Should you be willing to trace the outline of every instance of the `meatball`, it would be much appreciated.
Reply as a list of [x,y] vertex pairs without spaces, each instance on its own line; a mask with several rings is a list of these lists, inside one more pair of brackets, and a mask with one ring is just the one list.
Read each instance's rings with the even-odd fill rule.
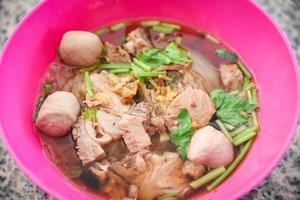
[[97,35],[90,32],[84,31],[69,31],[64,34],[59,47],[60,55],[62,59],[65,63],[69,65],[83,67],[90,66],[96,63],[100,58],[103,47],[103,44],[100,39]]
[[63,91],[58,91],[48,96],[42,105],[37,117],[36,124],[37,129],[41,132],[47,135],[57,137],[66,135],[69,131],[77,119],[78,114],[80,110],[80,105],[76,97],[72,93]]
[[233,161],[234,155],[234,150],[233,146],[230,142],[224,135],[223,133],[210,126],[205,126],[193,134],[188,150],[188,156],[187,154],[188,159],[195,163],[202,165],[206,165],[210,167],[215,168],[224,165],[228,165]]

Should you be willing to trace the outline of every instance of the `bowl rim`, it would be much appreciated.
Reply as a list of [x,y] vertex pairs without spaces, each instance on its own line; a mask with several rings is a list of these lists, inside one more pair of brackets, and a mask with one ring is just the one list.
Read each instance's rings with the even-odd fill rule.
[[[256,177],[242,189],[230,197],[233,199],[237,199],[245,195],[260,184],[266,177],[268,177],[281,160],[288,149],[293,139],[296,134],[297,123],[300,118],[300,72],[295,54],[285,33],[281,29],[277,23],[256,3],[251,0],[247,2],[249,3],[259,12],[260,12],[273,27],[282,40],[289,55],[290,60],[292,61],[294,73],[297,85],[296,84],[297,96],[296,95],[297,100],[296,111],[290,132],[287,136],[287,139],[283,146],[277,155],[269,165],[260,175]],[[51,196],[58,199],[65,199],[64,195],[57,192],[50,187],[49,187],[39,179],[37,175],[29,171],[28,167],[23,164],[7,140],[3,131],[1,119],[0,120],[0,139],[2,139],[4,145],[11,156],[10,156],[16,163],[23,173],[28,178],[38,187]],[[47,4],[50,1],[42,0],[34,6],[26,14],[15,27],[8,39],[5,43],[0,53],[0,67],[2,66],[2,62],[6,51],[10,44],[12,39],[18,32],[20,28],[31,15]]]

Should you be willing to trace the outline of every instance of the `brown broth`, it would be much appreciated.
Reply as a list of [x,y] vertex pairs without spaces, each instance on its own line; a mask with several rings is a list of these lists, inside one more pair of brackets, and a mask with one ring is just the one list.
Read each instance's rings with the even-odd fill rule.
[[[64,137],[54,138],[40,134],[40,139],[44,150],[51,161],[67,176],[76,184],[85,190],[97,195],[101,194],[101,186],[96,179],[81,163],[76,154],[75,144],[70,134]],[[185,26],[181,25],[181,30],[173,32],[174,39],[177,35],[182,37],[182,46],[188,50],[193,52],[202,58],[199,59],[202,65],[193,66],[195,71],[200,72],[204,78],[207,74],[211,74],[212,78],[214,78],[214,73],[217,74],[219,65],[227,62],[215,55],[215,49],[218,48],[229,49],[221,43],[217,45],[206,38],[204,33]],[[125,35],[135,28],[139,26],[140,21],[131,21],[126,28],[112,32],[110,32],[100,36],[103,41],[108,41],[119,46],[123,43],[123,39]],[[120,160],[126,156],[127,152],[123,142],[119,142],[120,147],[116,147],[116,144],[109,145],[104,148],[108,153],[109,157],[113,158],[116,160]],[[170,151],[176,151],[176,147],[169,141],[160,144],[159,140],[157,136],[152,137],[153,144],[151,147],[151,151],[155,152]],[[50,67],[45,80],[54,80],[54,79],[67,77],[69,79],[73,77],[75,72],[66,70],[63,76],[57,76],[57,73],[52,72]],[[147,31],[151,38],[157,37],[158,33],[146,28]],[[218,74],[216,80],[211,80],[216,82],[214,88],[222,88]],[[210,64],[208,67],[203,65],[203,59]],[[57,86],[56,90],[58,90],[62,86]]]

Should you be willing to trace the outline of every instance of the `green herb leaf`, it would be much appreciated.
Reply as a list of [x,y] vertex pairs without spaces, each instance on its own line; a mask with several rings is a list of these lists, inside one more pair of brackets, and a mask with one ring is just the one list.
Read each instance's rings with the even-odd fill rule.
[[153,68],[159,67],[157,66],[167,65],[171,63],[171,60],[163,53],[158,50],[160,49],[151,48],[144,52],[145,53],[140,54],[139,59],[140,60]]
[[227,51],[224,49],[216,49],[216,55],[222,58],[232,61],[236,61],[237,59],[237,55],[233,53],[231,53]]
[[93,96],[93,93],[90,80],[90,76],[88,71],[85,71],[84,74],[84,81],[86,89],[87,96]]
[[97,108],[91,107],[93,108],[85,108],[83,112],[82,113],[83,118],[86,120],[88,120],[94,122],[96,121],[96,118]]
[[154,68],[164,65],[175,64],[177,64],[185,62],[191,62],[191,60],[188,55],[188,52],[178,47],[176,43],[174,42],[170,42],[165,49],[161,51],[158,49],[153,48],[149,49],[143,53],[139,56],[139,60],[148,65]]
[[247,121],[247,119],[244,114],[245,113],[251,113],[256,107],[256,105],[248,102],[235,95],[229,94],[224,92],[223,90],[218,89],[213,91],[210,94],[211,98],[214,103],[216,107],[217,112],[216,115],[221,121],[225,122],[237,127],[243,124]]
[[180,63],[187,62],[191,62],[191,60],[188,55],[188,52],[180,48],[173,42],[169,43],[171,44],[166,45],[168,46],[163,50],[163,52],[169,59],[171,59],[172,63],[178,64]]
[[47,91],[51,90],[53,86],[51,82],[47,82],[43,84],[43,87],[45,91]]
[[40,96],[37,102],[35,111],[33,117],[33,122],[36,122],[36,120],[38,116],[39,111],[46,98],[46,96],[44,95],[42,96]]
[[184,109],[181,109],[178,115],[178,126],[176,130],[171,134],[171,141],[177,146],[179,146],[181,153],[182,158],[185,159],[186,159],[187,155],[187,148],[190,142],[190,139],[193,132],[192,122],[191,121],[188,110],[186,108],[182,108]]

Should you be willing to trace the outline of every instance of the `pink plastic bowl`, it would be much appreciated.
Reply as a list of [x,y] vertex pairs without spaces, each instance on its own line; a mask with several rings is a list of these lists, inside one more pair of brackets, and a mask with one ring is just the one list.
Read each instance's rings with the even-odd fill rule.
[[5,46],[0,64],[0,115],[2,130],[2,137],[9,151],[24,172],[39,186],[51,195],[59,199],[94,199],[91,195],[81,191],[63,176],[52,165],[42,151],[38,137],[35,133],[32,121],[32,117],[39,81],[50,62],[54,59],[57,46],[64,32],[72,29],[89,30],[122,20],[142,18],[158,18],[174,21],[194,27],[203,29],[219,37],[236,51],[253,72],[259,87],[260,110],[259,115],[261,129],[249,154],[239,167],[222,185],[212,192],[202,195],[195,195],[194,199],[224,199],[236,199],[254,187],[267,176],[276,165],[287,149],[294,133],[299,109],[299,81],[295,59],[286,39],[277,27],[262,11],[249,1],[233,0],[228,1],[212,0],[175,0],[171,1],[153,0],[149,1],[133,0],[80,0],[72,1],[48,0],[40,3],[20,24]]

